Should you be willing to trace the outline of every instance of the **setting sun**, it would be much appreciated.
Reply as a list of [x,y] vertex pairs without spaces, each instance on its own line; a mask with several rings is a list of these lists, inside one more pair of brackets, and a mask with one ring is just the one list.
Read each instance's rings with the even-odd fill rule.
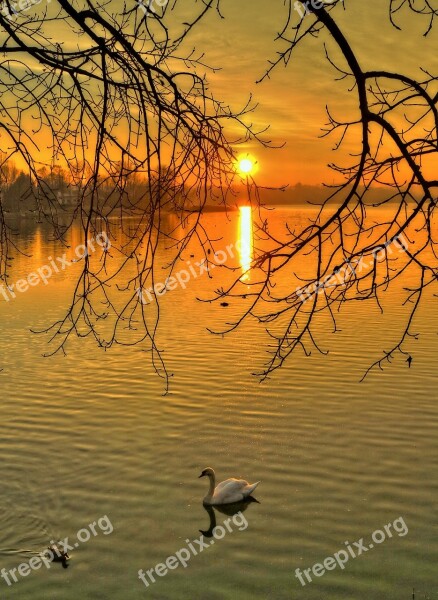
[[256,164],[257,164],[251,157],[245,156],[247,157],[241,158],[239,159],[237,164],[239,172],[243,175],[247,175],[254,174],[256,168]]
[[239,164],[239,168],[242,173],[248,174],[252,171],[253,167],[253,162],[249,159],[242,159]]

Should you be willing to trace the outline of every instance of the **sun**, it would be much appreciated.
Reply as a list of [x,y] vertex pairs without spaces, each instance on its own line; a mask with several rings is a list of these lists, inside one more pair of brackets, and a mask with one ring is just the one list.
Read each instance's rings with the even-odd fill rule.
[[254,174],[257,169],[257,163],[251,156],[245,155],[247,156],[240,157],[237,161],[237,168],[240,174],[247,176]]
[[253,164],[252,160],[246,158],[239,161],[239,169],[241,173],[246,174],[250,174],[252,171],[254,167],[254,162]]

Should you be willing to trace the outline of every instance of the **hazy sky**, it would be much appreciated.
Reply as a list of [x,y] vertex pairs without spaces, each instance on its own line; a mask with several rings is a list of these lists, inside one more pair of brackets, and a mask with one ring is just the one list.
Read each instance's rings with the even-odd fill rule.
[[[334,115],[340,118],[357,110],[357,96],[345,81],[335,81],[337,73],[325,58],[324,41],[333,59],[337,60],[336,47],[327,34],[305,40],[297,50],[287,68],[279,64],[269,80],[256,84],[277,52],[285,49],[284,43],[275,42],[276,35],[283,27],[288,13],[283,0],[220,0],[223,19],[212,9],[198,25],[187,40],[188,53],[195,45],[199,52],[205,52],[205,62],[222,70],[208,75],[214,95],[238,110],[245,105],[251,93],[258,107],[250,118],[257,129],[270,125],[270,130],[264,136],[276,145],[286,144],[285,148],[268,151],[254,144],[242,150],[252,153],[259,163],[258,181],[263,185],[333,182],[334,175],[326,163],[341,161],[340,154],[331,152],[337,138],[320,139],[321,129],[328,122],[325,110],[326,103]],[[395,70],[421,79],[420,66],[438,75],[437,26],[426,39],[422,36],[428,25],[428,20],[406,11],[398,16],[401,32],[390,25],[388,16],[389,0],[347,0],[330,11],[349,41],[363,68]],[[199,11],[202,4],[199,0],[179,0],[175,10],[167,10],[166,19],[169,25],[180,30],[182,22],[189,20],[194,7]],[[62,42],[67,50],[87,41],[68,33],[57,20],[53,25],[53,39]],[[355,153],[360,150],[356,138],[346,139],[345,151]],[[31,9],[38,11],[58,9],[58,4],[39,2]],[[120,10],[122,0],[110,0],[115,12]],[[24,125],[33,127],[30,116]]]
[[[198,49],[205,50],[208,63],[222,68],[221,72],[210,77],[215,94],[237,108],[244,104],[251,91],[259,105],[252,120],[258,125],[272,125],[267,137],[277,143],[286,142],[286,149],[267,152],[256,147],[249,148],[260,161],[259,177],[262,184],[331,182],[334,176],[325,164],[338,158],[331,150],[336,138],[320,140],[321,127],[326,123],[325,104],[329,105],[334,114],[340,116],[351,107],[357,107],[356,92],[349,92],[346,82],[335,82],[336,73],[325,58],[323,41],[328,41],[328,50],[336,48],[327,36],[306,40],[298,50],[287,68],[279,65],[271,78],[256,86],[268,63],[284,45],[274,41],[287,16],[283,0],[221,0],[222,12],[225,18],[221,20],[214,11],[198,29],[195,37]],[[355,51],[363,68],[394,70],[421,78],[420,66],[438,75],[437,29],[433,30],[426,39],[422,35],[427,28],[428,20],[423,17],[416,17],[409,11],[400,14],[397,21],[403,30],[398,31],[389,24],[388,14],[389,0],[345,0],[345,11],[341,4],[331,12]],[[352,142],[348,148],[355,152],[358,148]]]

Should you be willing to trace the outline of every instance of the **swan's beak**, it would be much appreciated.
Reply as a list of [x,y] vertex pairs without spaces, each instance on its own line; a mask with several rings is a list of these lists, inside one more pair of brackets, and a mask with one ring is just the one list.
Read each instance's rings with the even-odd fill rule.
[[203,474],[202,472],[201,475],[197,478],[201,478],[205,476],[204,472]]

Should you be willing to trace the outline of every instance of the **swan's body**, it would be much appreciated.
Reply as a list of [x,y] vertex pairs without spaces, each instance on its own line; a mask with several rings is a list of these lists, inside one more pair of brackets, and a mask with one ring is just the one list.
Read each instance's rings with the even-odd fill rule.
[[203,503],[207,505],[218,505],[235,503],[240,502],[249,497],[256,488],[260,481],[250,485],[247,481],[239,479],[231,478],[224,481],[215,486],[215,471],[211,468],[207,468],[202,471],[200,477],[208,476],[210,483],[209,493],[204,498]]

